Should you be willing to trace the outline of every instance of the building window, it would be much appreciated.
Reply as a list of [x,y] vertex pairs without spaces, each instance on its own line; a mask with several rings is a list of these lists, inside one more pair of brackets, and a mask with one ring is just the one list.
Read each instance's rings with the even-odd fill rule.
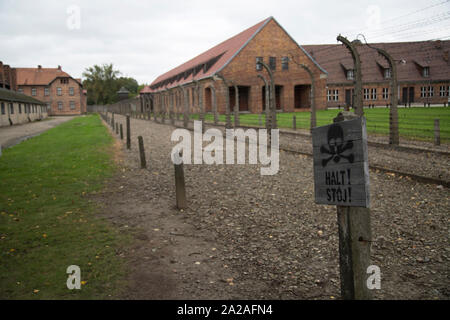
[[282,57],[282,70],[289,70],[289,58],[287,57]]
[[32,96],[36,96],[37,93],[36,88],[32,88],[31,91]]
[[1,104],[1,114],[4,115],[5,113],[5,106],[3,102]]
[[364,100],[369,100],[370,96],[370,92],[368,88],[364,88],[363,91],[364,96]]
[[18,107],[18,111],[20,115],[22,112],[22,106],[19,102]]
[[449,91],[450,87],[448,86],[440,86],[440,91],[439,89],[440,95],[439,93],[440,97],[444,97],[449,96]]
[[385,68],[384,71],[384,78],[386,79],[390,79],[392,75],[391,70],[390,68]]
[[75,88],[71,87],[69,89],[69,95],[73,96],[74,94],[74,89]]
[[430,73],[429,67],[424,67],[423,70],[423,77],[428,77]]
[[60,100],[58,103],[58,110],[62,110],[63,108],[63,104]]
[[434,95],[434,87],[430,86],[426,87],[421,87],[421,96],[422,98],[427,97],[433,97]]
[[421,96],[422,98],[427,96],[427,92],[426,87],[421,87]]
[[70,109],[73,110],[75,109],[75,102],[74,101],[70,101]]
[[327,101],[338,101],[339,99],[339,90],[327,90]]
[[389,99],[389,88],[383,88],[382,91],[382,98],[385,100]]
[[45,96],[49,96],[49,88],[45,87],[47,88],[44,88],[44,94]]
[[371,100],[377,100],[377,90],[376,88],[372,88],[371,91]]
[[256,69],[257,71],[261,71],[263,67],[262,64],[258,63],[261,62],[263,62],[263,57],[256,57]]
[[354,70],[350,69],[348,70],[347,71],[347,80],[354,80]]
[[62,95],[62,88],[61,87],[57,87],[57,95],[60,96]]
[[9,104],[10,110],[10,114],[14,114],[14,110],[13,103],[11,103]]
[[269,66],[271,70],[276,70],[276,57],[269,57]]
[[61,78],[60,81],[61,84],[68,84],[68,78]]
[[51,105],[48,101],[47,103],[47,110],[50,110],[51,109]]
[[23,94],[23,89],[19,88],[18,91],[19,93]]

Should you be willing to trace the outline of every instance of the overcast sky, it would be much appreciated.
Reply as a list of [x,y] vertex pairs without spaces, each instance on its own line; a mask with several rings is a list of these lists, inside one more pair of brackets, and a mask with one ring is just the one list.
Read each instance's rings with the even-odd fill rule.
[[336,37],[339,33],[353,40],[360,31],[365,34],[369,42],[384,42],[426,40],[439,38],[450,39],[450,2],[443,0],[401,0],[373,1],[351,0],[342,1],[262,0],[255,1],[239,0],[218,1],[214,0],[118,1],[77,0],[69,1],[39,0],[0,0],[0,61],[13,67],[55,67],[60,64],[64,70],[76,78],[82,77],[84,69],[95,64],[111,63],[126,76],[134,77],[140,83],[150,83],[159,75],[196,56],[206,50],[270,16],[274,17],[299,44],[313,44],[336,43]]

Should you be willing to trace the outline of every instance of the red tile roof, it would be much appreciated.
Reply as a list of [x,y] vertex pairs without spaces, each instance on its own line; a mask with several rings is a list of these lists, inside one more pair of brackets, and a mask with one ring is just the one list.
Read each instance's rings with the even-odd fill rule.
[[140,90],[140,93],[149,93],[153,92],[149,86],[147,85],[145,85],[143,89]]
[[[17,76],[17,85],[47,85],[51,83],[55,79],[58,77],[72,77],[60,68],[41,68],[15,68]],[[81,84],[81,81],[78,81],[78,79],[73,79],[75,80]]]
[[[450,64],[449,60],[450,40],[444,41],[431,41],[409,42],[383,43],[375,43],[370,45],[386,50],[398,62],[397,67],[398,81],[425,81],[450,80]],[[348,50],[342,44],[331,44],[327,45],[304,45],[302,46],[328,73],[328,78],[327,82],[330,84],[346,83],[351,84],[354,80],[347,80],[344,68],[353,68],[353,61]],[[363,82],[378,82],[385,81],[383,74],[383,68],[388,66],[384,58],[377,54],[377,52],[366,45],[362,45],[357,47],[361,60]],[[421,71],[423,66],[429,66],[430,70],[429,77],[423,77]]]
[[[270,17],[247,29],[233,37],[219,44],[185,63],[156,78],[149,87],[153,87],[156,84],[166,81],[166,82],[162,87],[145,89],[141,91],[152,92],[174,87],[182,84],[187,83],[207,77],[211,76],[225,67],[228,63],[262,28],[264,26],[273,18]],[[183,75],[184,72],[188,72],[188,74]],[[206,64],[207,68],[203,68]]]

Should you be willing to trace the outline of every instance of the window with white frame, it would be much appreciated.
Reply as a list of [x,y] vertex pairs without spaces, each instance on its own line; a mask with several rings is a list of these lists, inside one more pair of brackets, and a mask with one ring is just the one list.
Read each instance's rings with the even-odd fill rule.
[[32,96],[36,96],[37,92],[36,88],[32,88],[31,91]]
[[421,98],[423,98],[427,96],[427,88],[425,87],[421,87]]
[[276,70],[276,57],[269,57],[269,66],[271,70]]
[[354,71],[353,69],[349,69],[348,71],[347,69],[347,76],[346,74],[347,80],[354,80]]
[[332,90],[327,90],[327,101],[339,101],[339,90],[334,89]]
[[74,94],[74,88],[73,87],[69,87],[69,95],[73,96]]
[[62,95],[62,88],[61,87],[57,87],[57,95],[60,96]]
[[382,91],[382,98],[385,100],[389,99],[389,88],[383,88]]
[[390,79],[392,75],[391,70],[390,68],[385,68],[384,71],[384,78],[386,79]]
[[256,57],[256,69],[257,71],[261,71],[263,67],[262,64],[258,63],[261,62],[263,62],[263,57]]
[[445,86],[440,86],[439,95],[441,97],[445,97],[447,94],[447,87]]
[[430,71],[429,67],[424,67],[423,70],[423,77],[428,77],[430,73]]
[[23,94],[23,90],[24,89],[20,88],[19,87],[18,92]]
[[371,100],[376,100],[377,98],[377,90],[376,88],[372,88],[371,91]]
[[289,68],[289,58],[285,56],[286,57],[282,57],[281,61],[282,65],[282,70],[288,70]]
[[61,110],[63,109],[63,104],[60,100],[58,103],[58,109]]
[[433,86],[429,86],[428,89],[428,95],[429,97],[433,97],[434,95],[434,88]]
[[14,108],[13,103],[9,103],[10,110],[10,114],[14,114]]
[[75,102],[74,101],[70,101],[70,109],[73,110],[75,109]]
[[370,96],[370,92],[368,88],[364,88],[363,90],[364,100],[369,100]]
[[47,107],[47,110],[50,110],[51,109],[51,105],[50,102],[48,102],[46,103]]
[[47,86],[45,89],[44,87],[44,94],[45,96],[49,96],[49,92],[50,94],[49,89]]

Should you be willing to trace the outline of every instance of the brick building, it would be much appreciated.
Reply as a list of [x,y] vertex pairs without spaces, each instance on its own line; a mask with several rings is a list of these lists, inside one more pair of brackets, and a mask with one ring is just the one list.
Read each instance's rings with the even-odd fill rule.
[[270,17],[250,28],[223,42],[183,64],[158,77],[140,92],[145,108],[153,108],[153,103],[157,106],[174,106],[177,111],[183,110],[184,99],[187,99],[191,112],[199,112],[199,94],[201,94],[206,112],[211,112],[215,104],[219,113],[226,113],[226,88],[225,84],[218,75],[223,76],[229,82],[229,100],[232,111],[235,104],[235,84],[237,87],[239,98],[239,112],[261,113],[264,109],[265,93],[264,81],[257,75],[262,75],[269,81],[268,73],[257,62],[261,60],[271,67],[274,77],[276,96],[276,108],[281,111],[310,110],[311,76],[299,65],[304,63],[312,72],[316,89],[315,99],[316,109],[322,109],[326,107],[326,94],[325,90],[327,73],[314,60],[281,26],[274,18]]
[[75,79],[61,69],[61,65],[56,68],[43,68],[40,65],[36,68],[14,68],[16,79],[16,85],[17,91],[24,94],[45,102],[49,115],[76,115],[86,113],[87,94],[83,87],[80,79]]
[[47,111],[46,104],[39,100],[20,93],[15,91],[16,86],[15,79],[15,69],[9,67],[9,65],[5,65],[0,61],[0,126],[5,126],[30,122],[36,120],[40,120],[45,118],[48,116]]
[[[450,63],[449,59],[450,41],[439,41],[402,42],[392,43],[375,43],[370,46],[383,49],[389,53],[397,63],[398,95],[398,104],[443,104],[448,102],[450,81]],[[347,48],[339,44],[330,45],[305,45],[304,48],[328,73],[326,97],[328,107],[352,105],[353,97],[354,68],[351,56]],[[357,48],[361,60],[363,87],[363,97],[364,105],[386,105],[390,103],[389,85],[391,76],[391,71],[386,60],[366,45],[360,44]]]
[[16,90],[16,74],[15,70],[8,65],[3,64],[2,60],[1,62],[0,60],[0,88],[4,88],[10,90]]

